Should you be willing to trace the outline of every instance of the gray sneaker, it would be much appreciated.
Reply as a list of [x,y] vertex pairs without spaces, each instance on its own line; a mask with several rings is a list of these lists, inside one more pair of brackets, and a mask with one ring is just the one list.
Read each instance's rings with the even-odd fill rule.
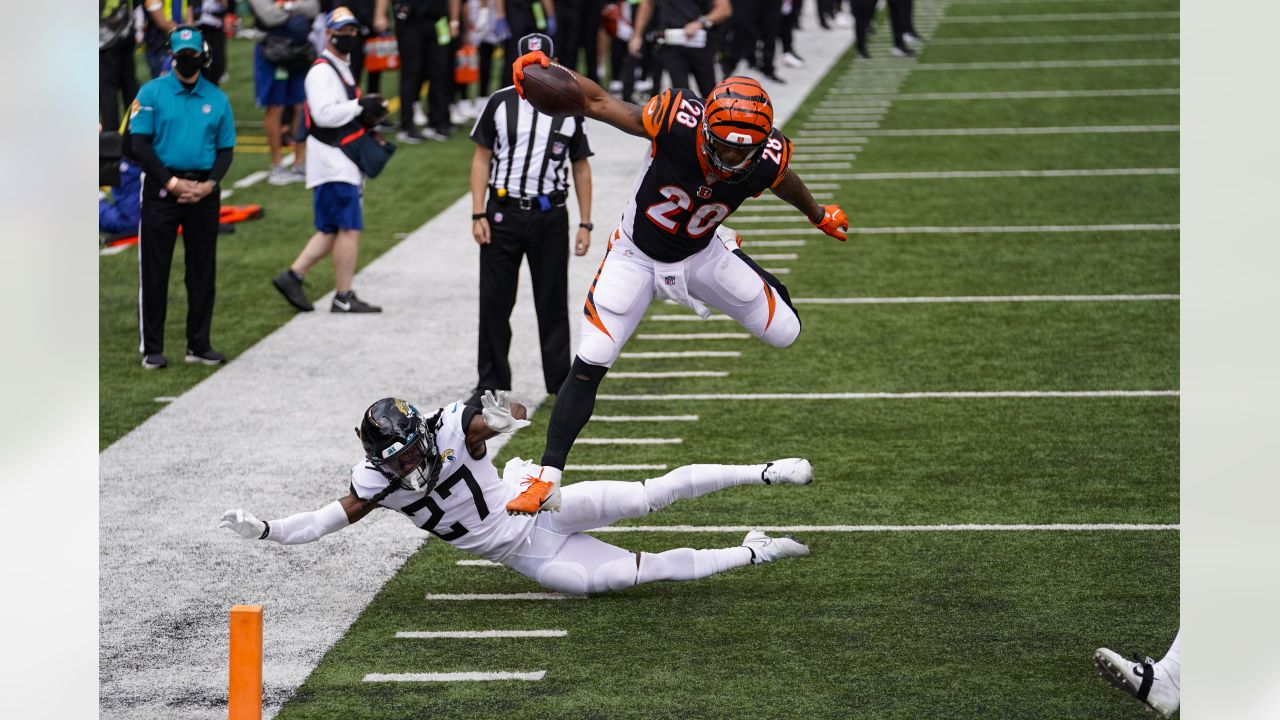
[[267,180],[268,184],[275,186],[280,186],[292,184],[305,181],[305,174],[298,172],[293,168],[282,166],[272,166]]
[[290,271],[287,269],[273,278],[273,284],[289,303],[300,311],[309,312],[314,310],[314,306],[308,299],[302,288],[302,280],[296,279]]
[[378,313],[382,312],[382,308],[365,302],[361,300],[352,292],[350,296],[343,298],[335,296],[331,306],[331,312],[336,313]]

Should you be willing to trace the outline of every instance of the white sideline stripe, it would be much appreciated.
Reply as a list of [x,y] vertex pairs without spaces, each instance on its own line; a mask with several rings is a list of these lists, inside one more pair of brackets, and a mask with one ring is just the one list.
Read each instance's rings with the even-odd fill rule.
[[623,379],[646,379],[669,378],[720,378],[729,376],[728,371],[675,371],[651,372],[647,371],[627,372],[614,371],[607,374],[606,378]]
[[[737,358],[741,356],[741,351],[655,351],[653,352],[624,352],[620,353],[620,358],[643,359],[701,358]],[[697,315],[658,315],[650,319],[663,321],[670,320],[683,320],[688,319],[701,320]],[[728,316],[713,315],[710,319],[717,319]]]
[[837,170],[848,169],[852,167],[852,163],[847,161],[843,162],[804,162],[796,160],[790,163],[790,166],[802,170]]
[[585,596],[562,594],[564,593],[525,592],[523,593],[456,594],[435,594],[429,593],[425,596],[427,600],[449,601],[499,601],[514,600],[547,601],[570,600],[585,599]]
[[845,533],[862,532],[1017,532],[1040,531],[1048,532],[1131,531],[1180,531],[1180,524],[1119,524],[1098,523],[1094,524],[951,524],[929,525],[808,525],[786,526],[703,526],[685,525],[653,526],[611,526],[587,531],[591,533],[669,532],[679,533],[746,532],[757,530],[788,533],[825,532]]
[[682,444],[682,438],[578,438],[575,444],[598,445],[653,445]]
[[363,682],[455,682],[516,680],[523,681],[537,681],[543,679],[546,673],[545,669],[531,672],[457,672],[435,673],[372,673],[364,675]]
[[269,171],[264,170],[251,173],[240,179],[232,183],[233,188],[240,189],[249,187],[265,179],[269,176]]
[[399,631],[395,633],[395,638],[406,639],[430,639],[434,638],[449,639],[477,639],[500,638],[540,638],[565,637],[569,633],[565,630],[486,630],[482,631]]
[[[1139,11],[1135,12],[1068,13],[1023,14],[1007,15],[969,15],[949,16],[944,21],[949,24],[988,24],[1030,22],[1068,22],[1155,19],[1172,19],[1180,17],[1179,11]],[[916,64],[913,69],[918,69],[924,65]]]
[[159,396],[154,398],[153,397],[153,401],[159,403],[169,403],[177,400],[177,396]]
[[787,240],[744,240],[744,245],[749,248],[756,247],[793,247],[804,246],[806,241],[802,239],[789,239]]
[[1041,135],[1046,134],[1099,134],[1122,133],[1153,133],[1176,132],[1180,130],[1180,125],[1099,125],[1093,126],[1023,127],[948,128],[918,129],[883,129],[868,132],[877,136],[900,136],[904,137],[927,136]]
[[599,394],[598,399],[625,401],[710,400],[873,400],[924,399],[989,399],[1012,398],[1125,398],[1180,397],[1180,390],[1105,390],[1101,391],[982,391],[870,392],[792,393],[712,394],[657,394],[625,395]]
[[1063,36],[986,37],[964,38],[941,38],[929,40],[931,45],[963,45],[1018,44],[1089,43],[1124,42],[1150,42],[1179,39],[1180,33],[1152,33],[1148,34],[1077,35]]
[[[1180,174],[1179,168],[1098,168],[1092,169],[1034,170],[962,171],[897,172],[824,174],[809,176],[814,178],[862,181],[962,179],[999,178],[1045,178],[1174,175]],[[739,218],[736,222],[746,222],[748,218]]]
[[499,563],[482,559],[476,560],[458,560],[455,564],[459,566],[490,567],[504,567]]
[[755,260],[797,260],[799,256],[795,253],[765,253],[750,256]]
[[[666,470],[669,466],[665,464],[616,464],[594,465],[579,465],[567,464],[565,468],[566,472],[574,471],[591,472],[605,472],[622,471],[645,470]],[[599,418],[591,418],[594,420]]]
[[694,340],[723,340],[748,339],[752,336],[748,333],[636,333],[635,338],[641,340],[667,340],[671,341]]
[[[1048,99],[1094,97],[1132,97],[1180,95],[1180,88],[1140,88],[1136,89],[1070,90],[1044,90],[1022,91],[976,92],[904,93],[892,96],[895,101],[979,100],[1032,99]],[[865,94],[850,91],[831,93],[852,96],[874,97],[874,94]]]
[[1010,69],[1052,69],[1130,67],[1161,66],[1175,66],[1181,64],[1178,58],[1135,58],[1129,59],[1048,60],[1042,61],[974,62],[919,63],[914,66],[914,70],[987,70]]
[[777,274],[789,274],[792,270],[789,268],[773,268],[765,267],[761,269],[776,275]]
[[798,304],[827,305],[858,304],[967,303],[1030,302],[1132,302],[1155,301],[1180,301],[1180,294],[1114,294],[1112,295],[1050,295],[974,296],[867,297],[849,298],[793,298],[792,302]]
[[[699,420],[699,415],[649,415],[647,416],[592,416],[589,421],[610,422],[695,422]],[[634,466],[597,466],[601,467],[625,467],[629,469],[665,469],[667,465],[636,465]]]

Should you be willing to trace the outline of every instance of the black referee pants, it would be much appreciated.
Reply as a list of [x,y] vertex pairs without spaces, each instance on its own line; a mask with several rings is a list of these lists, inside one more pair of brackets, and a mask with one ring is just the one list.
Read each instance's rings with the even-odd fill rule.
[[568,317],[568,283],[569,237],[568,213],[564,207],[553,207],[550,211],[522,210],[514,203],[499,204],[491,198],[487,207],[491,242],[480,247],[480,300],[477,366],[479,378],[476,389],[512,389],[511,369],[508,358],[511,341],[510,315],[515,304],[520,266],[523,256],[528,257],[538,324],[545,386],[548,393],[557,393],[568,374],[570,366],[570,335]]
[[199,352],[211,349],[210,336],[215,296],[216,248],[219,227],[220,192],[217,188],[197,204],[179,204],[173,195],[160,196],[161,187],[152,178],[144,174],[142,193],[139,245],[141,351],[143,355],[163,352],[170,270],[179,226],[182,230],[185,259],[185,282],[188,299],[186,331],[188,349]]

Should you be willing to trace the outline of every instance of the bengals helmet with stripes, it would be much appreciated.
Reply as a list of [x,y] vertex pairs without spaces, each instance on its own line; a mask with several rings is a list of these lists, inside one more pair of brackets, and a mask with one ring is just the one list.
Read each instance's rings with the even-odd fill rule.
[[[719,83],[706,99],[702,125],[703,143],[702,151],[709,165],[727,182],[739,182],[749,175],[761,159],[761,150],[773,128],[773,109],[770,97],[757,80],[741,76],[732,76]],[[731,155],[737,155],[743,150],[747,151],[746,157],[734,164],[726,161],[718,154],[723,150],[732,150]]]

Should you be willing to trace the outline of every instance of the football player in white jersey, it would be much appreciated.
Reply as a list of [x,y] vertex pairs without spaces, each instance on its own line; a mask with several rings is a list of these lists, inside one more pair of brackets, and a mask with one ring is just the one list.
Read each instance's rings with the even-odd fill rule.
[[810,554],[807,546],[790,537],[770,537],[759,531],[749,532],[740,546],[706,550],[682,548],[656,553],[628,551],[582,533],[625,519],[639,517],[681,500],[741,484],[809,484],[813,476],[809,460],[792,458],[756,465],[694,465],[678,468],[660,477],[639,482],[587,481],[561,487],[558,513],[508,515],[504,506],[520,492],[519,484],[532,464],[517,458],[508,463],[502,478],[486,455],[485,440],[529,425],[525,407],[508,399],[505,392],[487,392],[481,410],[458,401],[428,417],[403,399],[385,398],[369,406],[357,431],[364,445],[366,460],[352,468],[350,494],[319,509],[267,522],[241,509],[224,512],[220,525],[247,539],[292,544],[311,542],[350,525],[380,505],[403,513],[415,524],[460,549],[507,566],[550,589],[573,594],[602,593],[660,580],[692,580],[737,567]]

